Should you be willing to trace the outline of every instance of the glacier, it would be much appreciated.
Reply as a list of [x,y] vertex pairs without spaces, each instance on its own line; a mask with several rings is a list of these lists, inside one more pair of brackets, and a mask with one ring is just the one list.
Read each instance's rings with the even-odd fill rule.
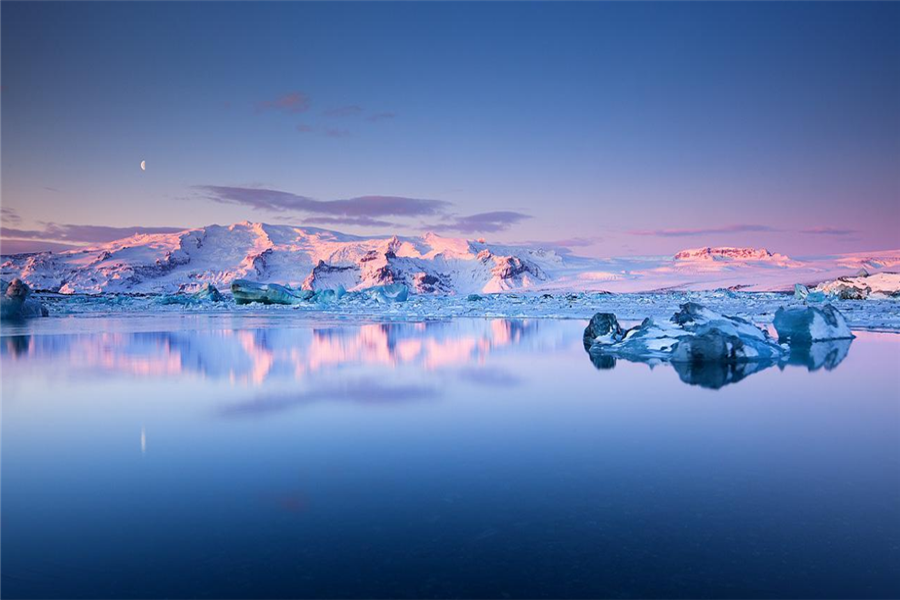
[[227,225],[211,225],[173,233],[141,234],[100,245],[66,251],[5,255],[0,260],[0,275],[5,279],[19,278],[34,289],[65,294],[144,293],[167,294],[194,293],[207,283],[226,291],[235,280],[277,284],[302,290],[343,289],[350,291],[401,283],[414,295],[435,294],[463,295],[529,291],[638,293],[726,289],[748,291],[791,291],[797,283],[810,288],[853,276],[865,269],[866,281],[840,281],[852,287],[869,288],[874,298],[885,298],[900,289],[900,276],[890,270],[900,270],[900,250],[795,258],[760,248],[706,247],[685,250],[669,256],[638,256],[611,258],[583,258],[552,246],[502,244],[429,234],[414,237],[386,236],[356,236],[319,228],[244,222]]
[[[663,257],[586,258],[536,244],[525,246],[439,236],[431,233],[416,237],[349,235],[325,229],[247,222],[230,225],[212,225],[174,233],[137,235],[91,248],[4,256],[0,260],[0,276],[7,280],[19,278],[30,287],[52,315],[212,312],[256,313],[309,318],[408,320],[485,317],[590,319],[597,312],[614,313],[624,325],[633,326],[648,316],[662,323],[685,302],[698,302],[718,313],[734,315],[759,325],[771,325],[777,309],[803,308],[829,301],[844,315],[850,328],[900,330],[900,299],[891,291],[900,288],[900,250],[795,258],[760,248],[700,247]],[[859,289],[865,293],[835,292],[837,287]]]

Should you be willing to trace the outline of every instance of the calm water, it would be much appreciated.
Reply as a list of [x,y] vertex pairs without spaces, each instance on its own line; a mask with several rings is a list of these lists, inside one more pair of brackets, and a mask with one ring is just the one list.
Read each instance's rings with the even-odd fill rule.
[[746,373],[694,373],[625,362],[597,369],[581,346],[582,321],[472,320],[410,324],[351,324],[201,316],[161,319],[50,319],[3,333],[2,352],[2,592],[5,597],[724,597],[900,597],[900,335],[867,333],[845,347],[826,347],[792,360],[798,364]]

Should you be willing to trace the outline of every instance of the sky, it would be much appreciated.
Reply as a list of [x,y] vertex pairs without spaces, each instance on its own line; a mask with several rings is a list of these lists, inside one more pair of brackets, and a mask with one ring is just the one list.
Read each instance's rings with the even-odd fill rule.
[[900,3],[486,3],[4,2],[0,6],[0,159],[3,253],[100,243],[127,235],[249,220],[320,227],[363,235],[438,233],[499,242],[541,244],[588,256],[665,254],[700,246],[759,246],[796,256],[900,248]]

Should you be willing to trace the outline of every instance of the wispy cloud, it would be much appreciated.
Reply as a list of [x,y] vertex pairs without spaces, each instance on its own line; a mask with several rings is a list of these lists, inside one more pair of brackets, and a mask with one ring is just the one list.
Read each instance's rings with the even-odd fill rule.
[[332,217],[366,217],[375,218],[389,216],[420,217],[443,214],[451,204],[445,201],[438,200],[376,195],[324,201],[283,191],[261,188],[203,185],[194,187],[207,198],[216,202],[246,206],[256,209],[278,212],[293,211]]
[[0,218],[4,223],[17,224],[21,223],[21,218],[15,210],[10,207],[2,207],[0,210]]
[[380,112],[369,115],[366,119],[371,122],[375,122],[392,119],[396,117],[396,114],[393,112]]
[[329,109],[323,112],[324,115],[328,117],[347,117],[359,115],[363,112],[363,108],[358,105],[349,105]]
[[533,218],[529,215],[513,211],[493,211],[464,216],[454,216],[450,220],[430,226],[429,228],[435,231],[455,231],[463,233],[490,232],[496,232],[504,230],[524,220]]
[[351,130],[331,127],[321,128],[306,124],[298,124],[295,129],[302,134],[308,134],[317,133],[325,137],[340,138],[350,137],[352,134]]
[[567,251],[575,248],[590,247],[604,240],[599,236],[591,236],[589,237],[575,237],[556,240],[532,240],[521,242],[521,245],[531,247],[539,247],[548,248],[560,251]]
[[667,229],[645,230],[637,230],[629,231],[630,235],[644,236],[667,237],[686,237],[753,232],[774,232],[779,230],[763,225],[727,225],[719,227],[688,229]]
[[800,233],[812,235],[841,236],[851,235],[858,232],[855,230],[851,229],[828,227],[817,227],[813,228],[801,230]]
[[118,227],[91,225],[49,223],[43,223],[43,229],[23,229],[7,227],[0,227],[0,236],[11,239],[61,241],[77,244],[103,243],[128,237],[137,234],[175,233],[183,230],[183,227],[144,227],[140,226],[126,227]]
[[13,240],[0,238],[0,254],[4,255],[23,254],[52,251],[50,252],[60,252],[80,248],[78,245],[38,240]]
[[324,130],[324,134],[329,137],[338,138],[350,137],[351,133],[348,129],[331,128],[327,128]]
[[353,217],[348,216],[344,217],[318,217],[308,218],[303,220],[303,224],[324,225],[350,225],[368,227],[389,227],[387,228],[397,227],[397,224],[387,221],[364,216],[360,217]]
[[302,92],[294,91],[280,96],[272,100],[261,101],[256,103],[256,111],[261,112],[272,110],[290,113],[300,113],[308,110],[310,106],[310,100],[308,96]]

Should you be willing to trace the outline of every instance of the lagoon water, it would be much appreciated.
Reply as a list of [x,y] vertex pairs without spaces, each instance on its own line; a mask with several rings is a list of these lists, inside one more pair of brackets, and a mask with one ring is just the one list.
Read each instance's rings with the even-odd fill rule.
[[738,380],[628,362],[594,366],[581,344],[584,321],[459,319],[424,323],[328,322],[261,316],[55,317],[4,329],[0,344],[2,367],[2,594],[8,598],[237,597],[900,597],[900,335],[861,332],[854,342],[751,373]]

